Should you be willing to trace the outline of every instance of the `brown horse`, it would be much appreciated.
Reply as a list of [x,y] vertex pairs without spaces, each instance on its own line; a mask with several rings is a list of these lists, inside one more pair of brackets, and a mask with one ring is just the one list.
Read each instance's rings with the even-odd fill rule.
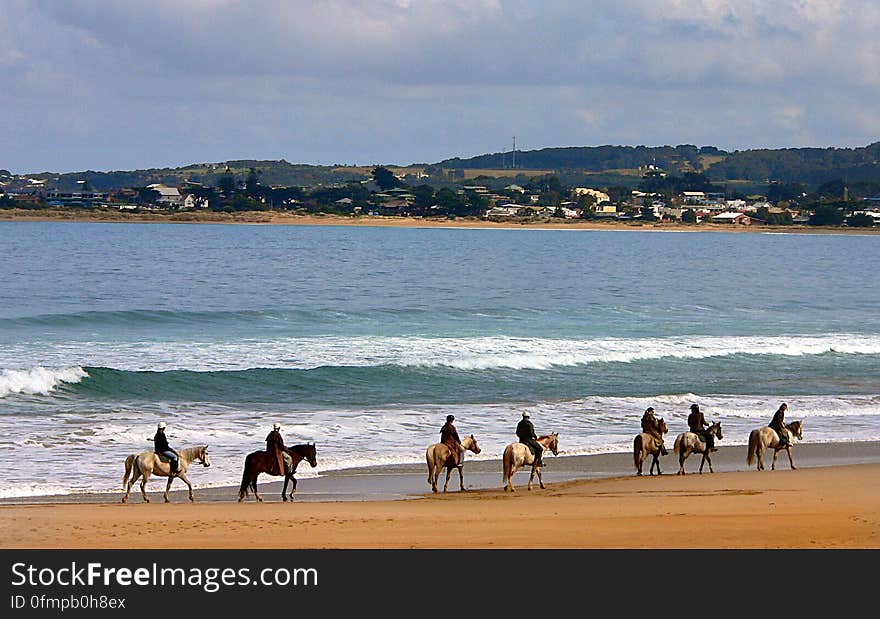
[[[638,476],[641,476],[643,471],[643,464],[648,455],[652,455],[652,462],[649,471],[652,476],[654,472],[655,465],[659,475],[662,475],[659,460],[661,441],[651,434],[644,432],[637,435],[634,439],[633,445],[634,451],[634,462]],[[658,418],[658,425],[661,435],[667,433],[668,429],[663,418]]]
[[[276,472],[278,463],[275,455],[265,451],[256,451],[246,457],[238,501],[243,502],[248,493],[248,487],[252,490],[257,501],[262,502],[262,498],[257,491],[257,479],[260,473],[264,473],[275,476],[283,475],[283,473]],[[296,491],[297,481],[294,476],[299,461],[306,460],[314,469],[317,465],[315,444],[301,444],[285,448],[286,452],[291,456],[293,463],[291,474],[285,477],[282,492],[282,501],[288,501],[287,490],[288,482],[292,483],[291,500]]]

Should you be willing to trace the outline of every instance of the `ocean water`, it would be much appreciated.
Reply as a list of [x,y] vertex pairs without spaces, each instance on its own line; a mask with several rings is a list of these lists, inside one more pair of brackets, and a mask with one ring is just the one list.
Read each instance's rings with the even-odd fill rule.
[[788,420],[803,419],[805,442],[880,440],[880,236],[863,236],[529,230],[418,229],[276,226],[1,222],[0,235],[0,497],[120,490],[124,456],[149,448],[157,420],[166,420],[171,444],[180,448],[209,443],[213,466],[189,475],[197,487],[238,484],[245,454],[261,448],[273,422],[280,422],[286,443],[317,442],[319,467],[299,471],[305,477],[333,469],[388,463],[420,463],[448,413],[454,414],[459,432],[477,436],[486,459],[499,457],[524,409],[530,411],[538,433],[558,431],[563,454],[627,451],[645,408],[652,405],[670,428],[669,440],[685,429],[689,404],[698,402],[708,419],[723,421],[725,444],[745,444],[749,430],[766,424],[781,401],[789,403]]

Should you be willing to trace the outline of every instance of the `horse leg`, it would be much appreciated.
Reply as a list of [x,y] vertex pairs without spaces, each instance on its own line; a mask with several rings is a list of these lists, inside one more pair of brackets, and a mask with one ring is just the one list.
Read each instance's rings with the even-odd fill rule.
[[703,453],[699,470],[699,473],[702,474],[704,465],[707,459],[708,455],[708,447],[704,453],[703,451]]
[[772,462],[771,466],[771,470],[775,470],[775,466],[778,456],[778,451],[780,451],[776,448],[774,448]]
[[282,501],[287,503],[288,499],[286,493],[288,484],[289,482],[289,476],[285,475],[284,480],[281,496],[282,496]]
[[458,468],[458,472],[460,477],[460,489],[461,491],[465,491],[465,487],[463,481],[463,467],[464,466],[460,465],[456,468]]
[[139,467],[135,464],[132,478],[128,481],[126,491],[121,503],[126,503],[130,495],[131,490],[133,485],[140,475],[140,471]]
[[290,500],[292,501],[297,489],[297,481],[295,477],[294,477],[292,473],[290,478],[291,482],[291,491],[289,495]]
[[705,459],[709,466],[710,473],[714,473],[714,470],[709,451],[707,449],[707,451],[704,455]]
[[150,501],[145,492],[145,487],[149,477],[149,473],[143,473],[142,479],[140,484],[143,498],[145,503],[149,503]]
[[790,461],[790,465],[792,470],[796,470],[798,468],[793,464],[792,451],[791,446],[788,446],[786,449]]
[[537,466],[536,468],[534,461],[531,467],[530,475],[528,483],[528,489],[530,492],[533,488],[533,480],[535,476]]
[[166,486],[166,488],[163,496],[164,498],[164,502],[169,504],[170,500],[168,494],[169,491],[173,481],[174,477],[170,476],[169,477]]
[[684,462],[687,456],[684,446],[681,446],[679,454],[679,459],[680,467],[677,475],[685,475],[686,473],[684,467]]
[[259,502],[263,502],[263,501],[262,497],[258,494],[257,485],[257,478],[258,474],[255,474],[252,480],[251,486],[253,490],[254,494],[258,501]]
[[539,482],[539,485],[541,489],[546,489],[545,485],[543,484],[541,468],[537,466],[536,470]]

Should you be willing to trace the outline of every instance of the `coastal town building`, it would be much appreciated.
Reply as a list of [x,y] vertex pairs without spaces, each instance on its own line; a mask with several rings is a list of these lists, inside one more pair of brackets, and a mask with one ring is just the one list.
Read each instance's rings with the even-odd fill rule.
[[170,208],[180,208],[183,206],[184,200],[179,191],[176,187],[169,187],[163,184],[156,183],[148,185],[147,188],[154,191],[158,194],[157,203],[162,206]]
[[713,216],[711,221],[714,223],[725,223],[739,225],[751,225],[752,222],[749,216],[740,212],[724,212]]

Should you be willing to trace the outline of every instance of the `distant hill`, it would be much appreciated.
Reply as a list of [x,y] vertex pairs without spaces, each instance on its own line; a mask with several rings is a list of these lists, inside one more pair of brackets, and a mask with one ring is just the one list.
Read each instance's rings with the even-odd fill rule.
[[[690,172],[702,172],[712,181],[747,192],[766,189],[768,182],[803,183],[809,191],[834,180],[871,185],[880,183],[880,141],[860,148],[807,148],[761,149],[727,152],[712,146],[683,145],[650,147],[644,146],[606,146],[546,148],[516,152],[516,170],[508,169],[512,161],[511,153],[490,153],[467,158],[451,158],[432,164],[414,164],[408,168],[390,166],[398,172],[426,171],[431,175],[424,182],[440,186],[452,181],[485,177],[506,177],[522,179],[554,172],[569,184],[587,182],[599,186],[637,186],[646,167],[653,165],[675,176]],[[258,170],[260,183],[265,185],[310,187],[339,184],[368,177],[370,167],[322,166],[290,163],[284,160],[234,160],[225,162],[194,164],[181,167],[107,172],[89,171],[61,174],[47,172],[23,175],[33,179],[46,179],[45,187],[71,191],[78,187],[77,181],[87,180],[93,190],[99,191],[146,186],[152,183],[178,185],[186,181],[214,186],[227,170],[243,181],[251,168]],[[443,174],[440,169],[461,171],[457,176]]]
[[293,164],[283,160],[233,160],[225,162],[194,164],[176,168],[160,168],[125,171],[87,171],[61,174],[48,172],[25,175],[31,178],[47,180],[46,186],[62,190],[72,190],[78,187],[77,181],[86,180],[94,191],[102,191],[145,186],[154,183],[162,183],[174,186],[186,181],[215,186],[220,177],[228,171],[241,181],[246,178],[251,168],[258,170],[261,183],[267,185],[310,187],[363,179],[366,175],[361,169],[299,164]]
[[[844,179],[848,182],[880,182],[880,141],[864,147],[854,148],[808,148],[762,149],[727,152],[714,147],[686,145],[653,147],[611,146],[547,148],[516,153],[516,168],[529,169],[554,169],[560,171],[594,173],[607,173],[642,168],[653,164],[671,173],[703,172],[714,181],[742,181],[763,185],[771,181],[800,182],[812,189],[830,180]],[[502,160],[510,165],[511,153],[491,153],[468,158],[451,158],[435,164],[445,168],[467,169],[500,167]]]

